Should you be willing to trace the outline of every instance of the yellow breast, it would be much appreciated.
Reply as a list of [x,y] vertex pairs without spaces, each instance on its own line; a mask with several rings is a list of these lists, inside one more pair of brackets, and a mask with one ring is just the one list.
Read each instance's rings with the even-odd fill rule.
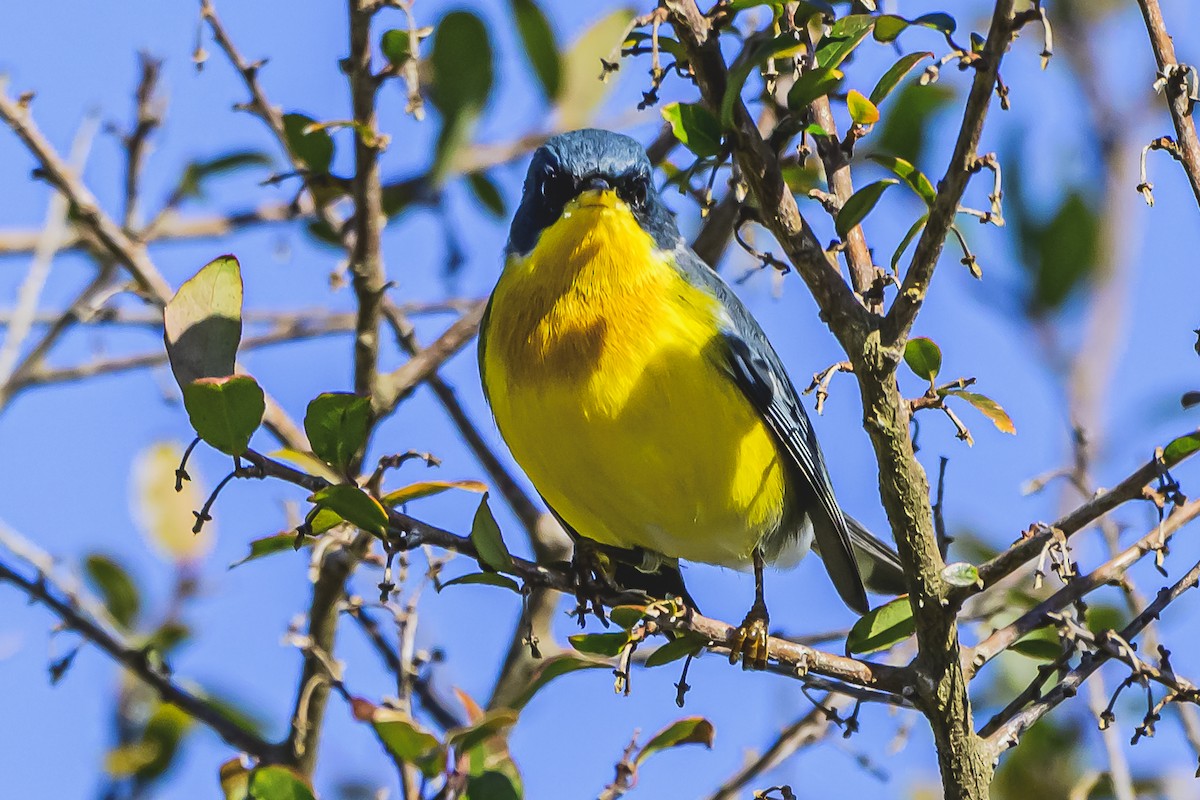
[[785,476],[777,446],[758,414],[716,362],[719,308],[716,299],[686,282],[620,201],[608,194],[570,203],[557,223],[542,232],[537,247],[526,258],[511,257],[495,290],[483,333],[482,377],[499,429],[521,467],[549,504],[581,535],[610,545],[643,547],[672,558],[742,566],[759,540],[779,526],[783,511]]

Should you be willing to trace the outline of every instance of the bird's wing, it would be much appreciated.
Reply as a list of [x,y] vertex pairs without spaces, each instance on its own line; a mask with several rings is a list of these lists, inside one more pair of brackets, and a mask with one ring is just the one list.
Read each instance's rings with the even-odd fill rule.
[[811,423],[778,356],[760,327],[732,290],[689,248],[681,244],[674,253],[677,265],[689,280],[717,297],[726,313],[725,329],[717,351],[721,364],[761,415],[789,458],[795,478],[794,489],[809,496],[800,500],[812,521],[815,535],[815,544],[838,593],[849,607],[861,614],[869,609],[862,579],[852,548],[849,525],[837,502]]

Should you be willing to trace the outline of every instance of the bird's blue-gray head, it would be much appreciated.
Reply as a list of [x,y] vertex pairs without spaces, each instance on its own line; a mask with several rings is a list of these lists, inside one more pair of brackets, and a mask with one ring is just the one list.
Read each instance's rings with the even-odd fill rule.
[[652,184],[652,167],[644,150],[636,140],[624,135],[597,129],[584,129],[560,134],[550,139],[535,152],[525,180],[522,200],[513,219],[507,252],[525,254],[534,248],[541,232],[559,219],[567,203],[585,191],[611,188],[627,204],[642,228],[650,234],[660,248],[673,249],[681,238],[673,216],[662,201]]

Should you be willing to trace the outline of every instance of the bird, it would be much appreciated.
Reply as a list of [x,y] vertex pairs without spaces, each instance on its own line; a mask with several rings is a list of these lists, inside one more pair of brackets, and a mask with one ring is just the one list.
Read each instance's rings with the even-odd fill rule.
[[764,567],[769,563],[799,560],[810,548],[818,552],[839,596],[858,615],[869,610],[863,575],[895,595],[904,591],[903,573],[894,550],[845,514],[837,502],[814,429],[780,359],[757,322],[728,285],[688,245],[653,182],[653,169],[644,149],[634,138],[598,128],[553,135],[533,153],[505,251],[505,261],[479,327],[478,356],[483,390],[502,439],[542,499],[575,540],[577,560],[587,551],[632,554],[641,573],[667,575],[664,585],[679,586],[678,560],[754,570],[755,600],[728,643],[731,662],[758,670],[767,666],[769,616],[764,595]]

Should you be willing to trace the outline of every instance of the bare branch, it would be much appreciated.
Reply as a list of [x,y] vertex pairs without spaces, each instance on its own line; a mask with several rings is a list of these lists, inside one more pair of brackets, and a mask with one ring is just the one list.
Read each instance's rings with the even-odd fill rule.
[[1197,100],[1196,87],[1200,78],[1194,66],[1180,64],[1177,60],[1172,39],[1167,31],[1158,0],[1138,0],[1158,67],[1160,84],[1165,91],[1172,122],[1175,128],[1178,157],[1183,166],[1196,201],[1200,206],[1200,140],[1197,136],[1193,115],[1193,109]]
[[244,728],[207,699],[175,682],[165,668],[151,659],[146,651],[132,646],[117,634],[101,626],[81,609],[63,599],[43,573],[32,579],[22,575],[0,560],[0,580],[11,584],[35,601],[46,607],[57,616],[64,626],[75,631],[102,650],[132,674],[152,688],[166,702],[171,703],[214,731],[229,745],[255,757],[264,763],[278,762],[281,753],[279,746],[269,743]]

